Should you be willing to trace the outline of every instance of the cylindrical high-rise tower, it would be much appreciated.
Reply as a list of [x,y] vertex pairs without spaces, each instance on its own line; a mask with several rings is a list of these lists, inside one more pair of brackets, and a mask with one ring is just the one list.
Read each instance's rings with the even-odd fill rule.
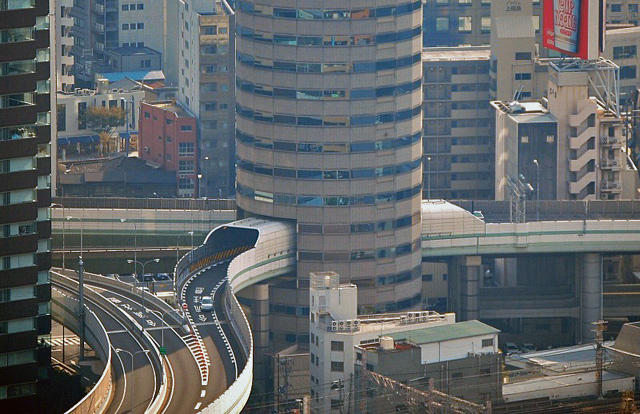
[[298,280],[308,280],[310,272],[334,271],[359,286],[359,306],[378,311],[394,311],[420,307],[421,300],[420,208],[422,184],[422,127],[421,2],[414,0],[248,0],[237,3],[237,205],[245,214],[297,220],[298,233]]

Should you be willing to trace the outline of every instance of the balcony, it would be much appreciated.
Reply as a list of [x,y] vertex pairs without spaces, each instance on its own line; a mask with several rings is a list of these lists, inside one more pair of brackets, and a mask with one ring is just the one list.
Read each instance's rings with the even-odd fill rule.
[[105,26],[103,24],[97,23],[93,23],[91,27],[93,31],[100,34],[104,34],[105,30]]
[[581,193],[583,189],[591,183],[596,183],[596,172],[588,172],[581,178],[577,181],[573,182],[569,181],[569,192],[572,194],[577,194]]
[[102,4],[97,3],[93,3],[91,8],[93,12],[100,14],[104,14],[105,12],[105,6]]
[[617,171],[621,171],[622,164],[621,162],[614,158],[604,158],[606,159],[602,159],[600,165],[603,170]]
[[576,136],[577,137],[570,136],[569,141],[570,149],[576,150],[581,148],[586,144],[588,140],[596,136],[597,134],[595,127],[587,127],[584,131]]
[[620,193],[622,189],[622,187],[621,182],[617,181],[602,181],[601,186],[601,192],[606,193]]
[[622,140],[617,138],[618,137],[612,137],[605,135],[601,137],[601,145],[605,147],[617,148],[621,148],[622,146]]
[[590,149],[583,153],[581,156],[574,160],[569,160],[569,170],[573,172],[578,172],[582,170],[590,161],[597,159],[597,151],[594,149]]

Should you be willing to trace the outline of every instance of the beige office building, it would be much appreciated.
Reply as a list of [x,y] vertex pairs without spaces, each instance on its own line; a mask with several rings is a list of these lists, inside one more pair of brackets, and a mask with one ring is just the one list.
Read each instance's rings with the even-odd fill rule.
[[185,185],[195,185],[200,196],[209,198],[228,197],[234,193],[235,174],[234,151],[235,142],[234,125],[234,108],[235,104],[234,89],[234,28],[235,14],[225,0],[198,0],[190,3],[180,2],[180,33],[179,46],[180,51],[179,66],[178,101],[194,113],[198,121],[198,133],[199,151],[198,172],[199,178],[196,183],[185,183]]
[[413,0],[337,1],[309,2],[308,7],[298,8],[283,0],[256,2],[244,1],[237,4],[237,200],[241,214],[296,220],[297,224],[298,287],[307,287],[310,272],[329,270],[338,272],[347,280],[358,285],[358,304],[362,310],[391,311],[420,308],[421,301],[420,206],[422,191],[422,16],[421,3]]

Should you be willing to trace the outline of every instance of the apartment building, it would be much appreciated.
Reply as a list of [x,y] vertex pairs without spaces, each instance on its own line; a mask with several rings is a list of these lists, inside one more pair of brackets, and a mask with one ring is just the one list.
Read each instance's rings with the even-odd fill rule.
[[70,13],[73,4],[73,0],[60,0],[55,10],[55,18],[56,72],[56,91],[71,92],[73,89],[75,81],[73,76],[74,58],[71,52],[73,46],[74,40],[72,36],[73,19]]
[[466,199],[490,199],[493,195],[492,175],[493,147],[493,137],[491,131],[492,114],[488,105],[490,80],[489,71],[490,49],[486,47],[457,47],[455,48],[425,48],[422,53],[424,102],[423,107],[424,147],[423,164],[423,198]]
[[179,63],[180,73],[178,85],[178,101],[191,111],[198,119],[199,163],[199,172],[204,177],[197,183],[199,195],[207,197],[230,197],[235,191],[235,97],[234,93],[235,59],[235,14],[225,0],[194,1],[190,6],[187,2],[180,2],[180,54]]
[[174,83],[177,76],[177,44],[176,40],[177,28],[176,19],[167,16],[177,16],[177,2],[165,0],[159,3],[146,0],[76,0],[65,6],[65,14],[73,19],[71,34],[73,38],[73,46],[70,51],[74,58],[74,75],[79,87],[88,88],[94,87],[95,75],[98,66],[109,66],[109,59],[106,50],[122,47],[148,47],[162,54],[162,68],[166,71],[167,79]]
[[638,52],[640,45],[640,27],[628,27],[624,28],[607,28],[606,35],[605,50],[602,56],[613,61],[620,67],[620,74],[619,83],[621,102],[631,98],[633,91],[639,87],[640,74],[638,70],[640,66],[640,60]]
[[177,193],[179,197],[198,197],[198,155],[199,149],[197,143],[197,123],[194,115],[174,101],[158,101],[156,102],[142,102],[141,107],[141,113],[139,134],[140,150],[140,158],[150,161],[160,166],[163,170],[175,172],[178,186]]
[[91,130],[86,119],[87,110],[92,106],[112,107],[121,107],[125,112],[125,123],[115,128],[113,134],[118,136],[113,152],[128,151],[127,142],[133,135],[134,139],[138,129],[138,115],[140,111],[140,105],[146,94],[140,86],[134,83],[132,89],[111,89],[108,80],[102,78],[98,83],[98,89],[77,89],[72,93],[57,92],[57,139],[58,155],[60,160],[97,157],[100,143],[99,133]]
[[50,348],[46,343],[51,331],[49,270],[51,266],[51,227],[49,209],[51,202],[51,175],[53,154],[51,144],[52,128],[50,110],[55,101],[55,93],[51,93],[51,75],[56,68],[52,59],[55,49],[49,19],[55,5],[47,0],[10,0],[0,2],[0,279],[0,412],[13,413],[36,413],[39,406],[38,395],[46,392],[49,375]]

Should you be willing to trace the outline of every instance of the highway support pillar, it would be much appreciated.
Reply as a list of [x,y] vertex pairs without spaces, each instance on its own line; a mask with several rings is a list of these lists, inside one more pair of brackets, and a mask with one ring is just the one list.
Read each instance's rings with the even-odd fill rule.
[[581,339],[583,343],[589,343],[594,341],[596,337],[595,326],[592,324],[602,319],[602,307],[603,259],[602,254],[596,253],[588,253],[583,255],[580,259],[582,270],[582,279],[581,283],[582,287],[581,314]]
[[461,276],[461,313],[460,318],[462,321],[473,320],[477,320],[479,317],[479,286],[480,278],[481,256],[466,256],[463,261]]
[[269,284],[259,284],[252,287],[253,294],[251,302],[251,310],[252,328],[254,340],[254,376],[257,380],[266,381],[269,370],[269,359],[267,355],[269,348]]

